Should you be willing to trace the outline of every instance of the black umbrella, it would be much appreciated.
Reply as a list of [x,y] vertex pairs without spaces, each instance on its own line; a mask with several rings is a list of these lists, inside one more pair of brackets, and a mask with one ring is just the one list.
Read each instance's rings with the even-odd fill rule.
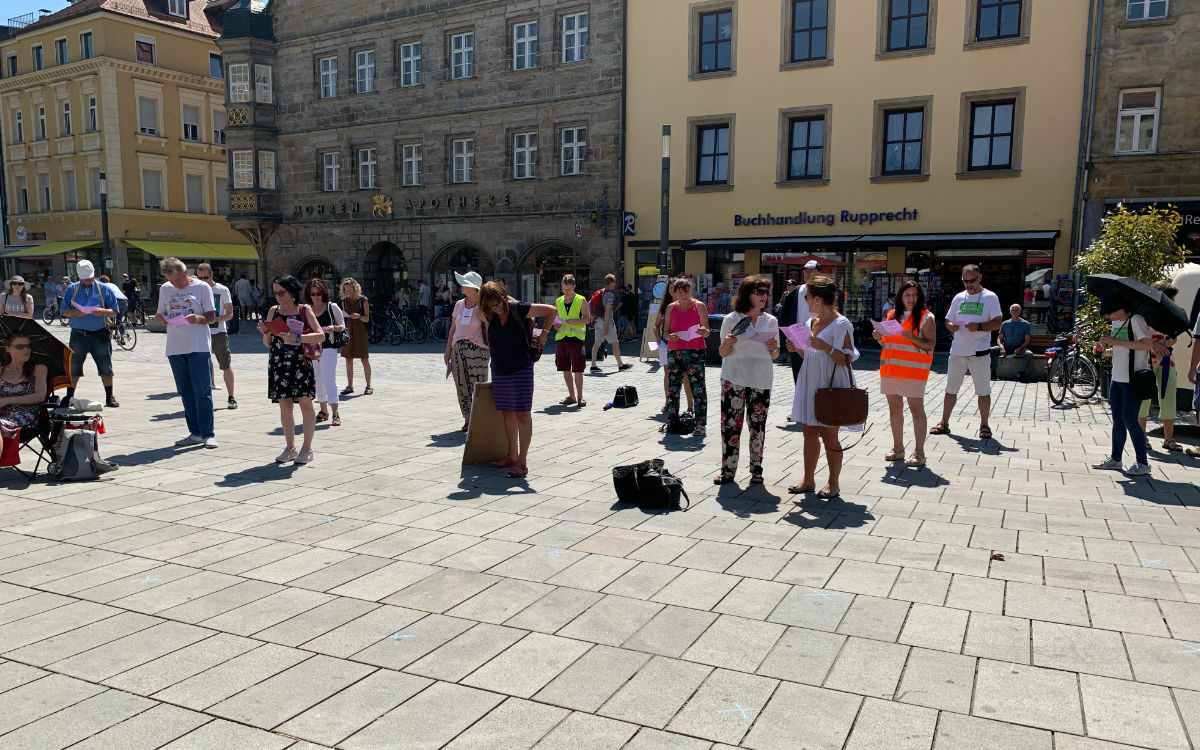
[[1135,279],[1107,274],[1091,274],[1084,280],[1089,293],[1102,299],[1115,295],[1120,295],[1126,298],[1133,306],[1132,312],[1144,317],[1148,325],[1156,331],[1169,337],[1174,337],[1190,329],[1187,313],[1178,305],[1169,299],[1161,292]]
[[69,347],[32,319],[15,316],[3,315],[0,319],[0,336],[6,343],[14,334],[29,337],[32,347],[32,356],[34,361],[47,367],[49,380],[48,391],[52,392],[57,389],[71,386],[70,367],[72,352]]

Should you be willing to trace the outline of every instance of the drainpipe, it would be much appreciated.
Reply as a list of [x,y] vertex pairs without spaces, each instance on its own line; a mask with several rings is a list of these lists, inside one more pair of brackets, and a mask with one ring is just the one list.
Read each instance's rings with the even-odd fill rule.
[[[617,223],[620,228],[618,234],[618,246],[619,250],[618,267],[622,269],[622,277],[625,278],[628,270],[625,266],[626,243],[624,233],[625,194],[627,137],[627,68],[628,46],[628,2],[621,2],[622,18],[620,88],[620,147],[618,209],[621,215]],[[637,295],[638,291],[635,259],[632,285]]]
[[[1085,62],[1085,79],[1084,108],[1080,136],[1080,157],[1077,163],[1076,185],[1072,221],[1070,248],[1072,253],[1071,266],[1075,266],[1081,251],[1079,244],[1083,241],[1084,205],[1089,194],[1088,187],[1090,176],[1095,115],[1095,105],[1099,63],[1098,57],[1103,25],[1103,0],[1092,0],[1089,6],[1089,46]],[[1074,291],[1072,305],[1072,318],[1078,310],[1079,285],[1078,274],[1072,273]]]

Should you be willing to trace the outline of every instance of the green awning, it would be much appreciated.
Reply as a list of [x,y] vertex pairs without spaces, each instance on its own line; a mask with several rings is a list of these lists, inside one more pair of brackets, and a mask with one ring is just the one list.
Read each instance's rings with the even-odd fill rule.
[[215,243],[211,244],[201,243],[155,241],[126,239],[125,243],[157,257],[173,257],[183,259],[229,259],[258,261],[258,257],[251,245],[244,245]]
[[31,247],[25,248],[3,256],[7,258],[24,257],[46,257],[60,254],[99,244],[96,240],[87,240],[85,241],[54,241]]

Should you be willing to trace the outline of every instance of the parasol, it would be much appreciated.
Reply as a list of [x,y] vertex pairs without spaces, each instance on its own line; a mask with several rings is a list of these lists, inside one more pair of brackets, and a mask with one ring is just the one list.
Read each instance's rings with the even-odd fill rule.
[[30,339],[32,347],[32,356],[34,361],[47,367],[48,373],[48,392],[71,386],[70,367],[72,350],[34,320],[15,316],[0,316],[0,336],[6,342],[14,335],[24,335]]
[[1088,293],[1103,299],[1115,295],[1123,295],[1134,305],[1131,312],[1143,316],[1150,328],[1169,337],[1175,337],[1189,329],[1188,317],[1185,311],[1161,292],[1135,279],[1107,274],[1092,274],[1086,278],[1085,282]]

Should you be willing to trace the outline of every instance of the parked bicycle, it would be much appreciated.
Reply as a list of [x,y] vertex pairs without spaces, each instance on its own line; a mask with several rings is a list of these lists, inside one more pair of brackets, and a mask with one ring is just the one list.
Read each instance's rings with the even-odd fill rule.
[[65,326],[69,325],[69,319],[62,316],[59,303],[46,306],[43,310],[42,315],[42,321],[48,325],[57,319],[61,326]]
[[450,315],[445,315],[435,318],[430,325],[430,333],[435,340],[444,343],[447,339],[452,326],[452,319]]
[[1088,400],[1095,396],[1099,388],[1099,374],[1097,366],[1082,349],[1079,341],[1082,328],[1075,328],[1070,333],[1057,337],[1053,346],[1046,350],[1048,378],[1047,382],[1051,401],[1056,405],[1062,404],[1068,391],[1078,400]]
[[110,335],[111,341],[124,350],[129,351],[133,350],[136,345],[137,339],[136,330],[133,325],[127,323],[124,319],[114,318],[105,318],[105,324],[109,331]]

